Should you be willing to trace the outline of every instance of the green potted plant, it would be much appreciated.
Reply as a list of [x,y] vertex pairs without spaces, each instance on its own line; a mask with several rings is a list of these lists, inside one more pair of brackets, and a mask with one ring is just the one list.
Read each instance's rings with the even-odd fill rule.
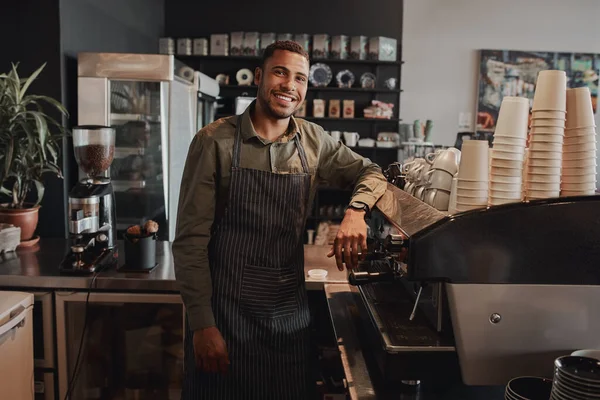
[[60,151],[58,140],[62,138],[66,131],[62,125],[46,113],[43,106],[57,111],[62,116],[69,115],[63,105],[51,97],[31,94],[27,92],[33,82],[44,69],[45,63],[28,78],[20,78],[17,72],[18,65],[14,65],[8,74],[0,74],[0,223],[8,223],[21,227],[21,241],[27,241],[33,237],[38,221],[38,212],[44,193],[44,186],[42,182],[42,174],[49,172],[62,177],[58,162]]

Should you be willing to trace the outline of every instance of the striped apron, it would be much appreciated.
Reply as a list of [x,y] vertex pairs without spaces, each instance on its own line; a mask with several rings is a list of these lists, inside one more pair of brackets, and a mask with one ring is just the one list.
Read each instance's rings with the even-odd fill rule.
[[240,167],[241,135],[241,118],[238,118],[234,144],[228,207],[214,229],[209,248],[210,265],[213,287],[212,306],[216,323],[227,345],[230,363],[226,376],[216,373],[204,373],[196,368],[193,349],[193,334],[187,325],[185,348],[185,376],[182,400],[210,399],[215,400],[303,400],[315,398],[315,381],[311,377],[309,363],[309,328],[310,317],[304,278],[303,232],[306,218],[310,187],[310,176],[305,153],[297,134],[294,139],[304,173],[280,174]]

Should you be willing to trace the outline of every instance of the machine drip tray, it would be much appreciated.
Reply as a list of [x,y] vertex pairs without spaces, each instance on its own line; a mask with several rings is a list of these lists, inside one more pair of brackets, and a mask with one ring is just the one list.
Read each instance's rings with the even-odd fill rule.
[[361,295],[372,320],[381,332],[388,352],[415,351],[454,351],[454,342],[452,337],[445,337],[432,328],[423,314],[418,309],[413,320],[408,320],[415,303],[402,284],[382,282],[360,286]]

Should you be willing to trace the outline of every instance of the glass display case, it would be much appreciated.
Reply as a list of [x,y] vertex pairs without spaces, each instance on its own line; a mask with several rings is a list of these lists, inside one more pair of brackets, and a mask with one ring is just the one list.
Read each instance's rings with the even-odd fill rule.
[[[87,293],[57,293],[56,298],[57,345],[59,373],[59,398],[64,399],[68,391],[71,399],[84,400],[117,400],[134,399],[157,400],[180,400],[183,375],[184,308],[179,295],[92,293],[86,303]],[[85,326],[85,333],[82,341],[82,331]]]
[[[116,133],[114,160],[106,175],[111,178],[115,194],[117,229],[120,234],[130,226],[151,219],[159,223],[158,239],[170,241],[174,240],[177,208],[181,178],[189,146],[195,133],[202,127],[214,119],[214,105],[218,91],[218,84],[211,78],[192,70],[169,55],[106,53],[79,53],[78,58],[78,125],[99,125],[115,127]],[[206,93],[206,86],[213,90],[212,95]],[[213,89],[216,85],[216,95]]]

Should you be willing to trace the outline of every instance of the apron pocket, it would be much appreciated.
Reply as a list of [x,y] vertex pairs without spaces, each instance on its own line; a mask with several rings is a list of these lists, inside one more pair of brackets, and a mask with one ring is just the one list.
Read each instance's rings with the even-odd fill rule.
[[245,264],[241,288],[240,304],[241,311],[256,318],[279,318],[289,316],[295,313],[298,309],[298,277],[294,270],[288,268],[284,269],[261,267]]

